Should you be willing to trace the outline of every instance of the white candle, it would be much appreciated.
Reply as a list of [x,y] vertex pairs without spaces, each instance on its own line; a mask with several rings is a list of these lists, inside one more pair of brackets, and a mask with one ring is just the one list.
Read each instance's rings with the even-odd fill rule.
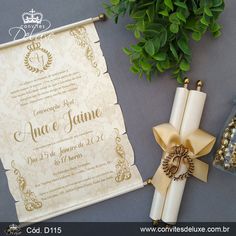
[[[206,98],[206,94],[200,91],[192,90],[189,94],[180,130],[180,135],[182,139],[199,128],[199,126]],[[167,223],[172,224],[176,223],[183,194],[185,186],[186,180],[180,180],[176,181],[172,180],[167,192],[162,216],[162,220]],[[186,171],[186,167],[182,164],[177,174],[178,175]]]
[[[182,121],[184,114],[189,92],[190,91],[185,88],[177,88],[176,91],[169,122],[179,131],[182,123]],[[160,220],[162,215],[163,208],[165,201],[165,197],[167,196],[160,194],[156,189],[154,193],[151,209],[150,212],[150,218],[153,220]]]

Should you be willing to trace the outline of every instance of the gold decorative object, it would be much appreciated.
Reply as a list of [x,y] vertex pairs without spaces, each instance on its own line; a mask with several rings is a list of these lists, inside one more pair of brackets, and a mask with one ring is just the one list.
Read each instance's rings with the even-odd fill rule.
[[187,89],[190,82],[190,79],[187,77],[185,77],[184,80],[184,88],[186,88]]
[[117,153],[119,157],[118,161],[116,165],[116,173],[117,173],[115,178],[116,182],[121,182],[125,180],[127,180],[131,178],[131,174],[128,161],[127,161],[125,156],[126,156],[124,149],[124,148],[121,144],[121,139],[119,134],[119,130],[117,129],[115,129],[117,135],[115,139],[116,145],[116,153]]
[[17,180],[19,187],[22,198],[24,202],[25,208],[28,211],[32,211],[36,209],[38,209],[42,207],[42,202],[38,200],[37,199],[35,195],[31,190],[26,188],[27,184],[25,179],[21,174],[19,170],[15,167],[15,162],[13,161],[12,160],[11,165],[12,167],[15,175],[17,176]]
[[85,27],[83,26],[75,28],[69,32],[75,38],[77,43],[80,47],[85,49],[85,53],[86,57],[90,62],[92,66],[93,67],[95,68],[97,76],[99,76],[101,73],[98,67],[98,65],[95,58],[94,51],[91,45],[90,39],[89,38]]
[[39,42],[32,41],[32,43],[27,46],[27,48],[29,51],[26,55],[24,61],[24,63],[27,69],[32,72],[35,73],[40,73],[47,70],[50,66],[52,63],[52,57],[51,53],[47,50],[43,48],[41,48],[41,43]]
[[[189,156],[189,149],[185,147],[181,144],[182,145],[177,145],[171,148],[170,152],[168,154],[164,159],[162,163],[162,166],[165,173],[168,177],[173,179],[176,180],[182,180],[188,177],[193,174],[194,169],[194,165],[193,161]],[[181,163],[185,165],[186,165],[187,169],[184,173],[177,175],[180,167]]]
[[203,86],[203,81],[199,80],[196,82],[196,89],[197,91],[201,91],[201,90]]
[[106,15],[103,13],[101,13],[98,15],[99,19],[99,20],[104,21],[107,19]]
[[[163,123],[165,124],[158,125],[153,128],[153,131],[156,141],[167,155],[163,160],[162,163],[157,170],[152,179],[152,183],[154,186],[160,193],[165,194],[167,190],[170,185],[172,180],[179,180],[187,178],[191,175],[207,183],[208,165],[200,160],[199,159],[210,152],[215,142],[215,137],[211,135],[200,129],[194,131],[183,138],[182,139],[177,129],[169,123]],[[186,172],[182,173],[182,168],[180,174],[178,171],[183,163],[187,168]]]
[[152,178],[148,178],[145,182],[144,180],[144,186],[149,185],[153,184],[152,183]]
[[221,166],[225,169],[233,171],[235,171],[236,167],[236,116],[234,116],[230,121],[224,131],[222,136],[221,143],[221,144],[217,151],[215,156],[214,163],[216,165]]

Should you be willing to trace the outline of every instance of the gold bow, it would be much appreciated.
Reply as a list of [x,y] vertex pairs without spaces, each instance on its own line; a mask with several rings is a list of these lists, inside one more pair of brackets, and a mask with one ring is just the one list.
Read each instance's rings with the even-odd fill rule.
[[[196,159],[209,153],[214,145],[215,141],[215,137],[199,129],[198,129],[186,137],[185,136],[182,140],[177,130],[170,124],[166,123],[157,126],[153,128],[153,130],[156,142],[158,143],[165,153],[163,155],[161,163],[152,179],[152,183],[157,190],[162,194],[165,194],[172,179],[176,180],[180,179],[184,179],[192,175],[197,178],[207,183],[208,168],[208,164]],[[184,171],[179,171],[179,169],[184,169],[180,167],[184,164],[185,166]]]

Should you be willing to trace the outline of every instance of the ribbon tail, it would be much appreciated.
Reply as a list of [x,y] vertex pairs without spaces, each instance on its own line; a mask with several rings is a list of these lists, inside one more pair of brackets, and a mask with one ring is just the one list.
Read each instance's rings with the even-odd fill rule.
[[193,176],[204,182],[207,182],[208,174],[209,165],[207,163],[200,161],[202,160],[197,159],[193,159],[194,165],[194,169]]
[[171,182],[171,178],[168,177],[165,173],[162,167],[162,165],[161,163],[154,175],[152,179],[152,184],[156,189],[157,191],[161,193],[161,195],[165,195],[169,186]]

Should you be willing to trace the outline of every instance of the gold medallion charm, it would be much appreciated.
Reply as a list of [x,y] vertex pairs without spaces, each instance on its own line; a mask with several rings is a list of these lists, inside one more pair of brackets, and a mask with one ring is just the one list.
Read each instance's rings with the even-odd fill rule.
[[[170,151],[166,157],[164,159],[162,163],[162,166],[165,173],[169,178],[176,180],[182,180],[188,177],[193,174],[194,169],[194,165],[193,161],[190,157],[188,148],[184,147],[184,145],[179,145],[172,147]],[[184,164],[187,168],[186,172],[177,175],[181,164]]]
[[29,51],[26,55],[24,61],[24,63],[27,69],[34,73],[40,73],[47,70],[50,66],[52,63],[52,57],[51,53],[47,50],[43,48],[41,48],[41,46],[40,42],[37,42],[37,43],[33,41],[30,45],[26,46]]

